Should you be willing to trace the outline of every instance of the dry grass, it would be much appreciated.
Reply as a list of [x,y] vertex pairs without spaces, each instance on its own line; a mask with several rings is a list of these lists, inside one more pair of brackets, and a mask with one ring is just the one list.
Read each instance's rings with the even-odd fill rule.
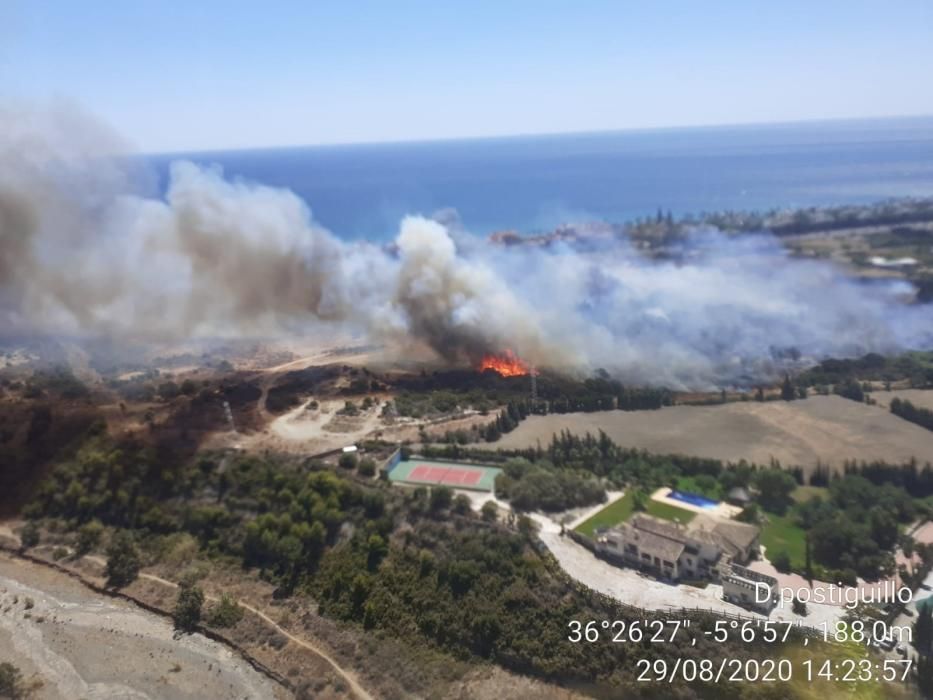
[[710,406],[677,406],[654,411],[581,413],[530,417],[494,445],[503,448],[525,448],[539,443],[545,447],[554,433],[567,429],[578,434],[603,430],[620,445],[644,449],[656,453],[676,453],[734,461],[742,459],[766,465],[774,458],[786,466],[798,465],[811,469],[818,461],[839,467],[844,459],[906,461],[913,457],[924,460],[933,454],[933,433],[891,415],[885,407],[865,405],[835,396],[817,396],[801,401],[742,402]]
[[933,410],[933,390],[913,389],[904,389],[888,392],[875,392],[871,395],[881,404],[889,408],[891,399],[896,398],[910,401],[913,405],[919,408],[925,408],[929,410]]

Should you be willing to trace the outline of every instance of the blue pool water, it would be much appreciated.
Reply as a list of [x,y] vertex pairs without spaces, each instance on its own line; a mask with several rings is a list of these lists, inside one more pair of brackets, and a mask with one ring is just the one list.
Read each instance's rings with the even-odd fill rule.
[[718,502],[697,494],[675,490],[671,490],[668,495],[670,498],[681,501],[700,508],[712,508],[717,506]]

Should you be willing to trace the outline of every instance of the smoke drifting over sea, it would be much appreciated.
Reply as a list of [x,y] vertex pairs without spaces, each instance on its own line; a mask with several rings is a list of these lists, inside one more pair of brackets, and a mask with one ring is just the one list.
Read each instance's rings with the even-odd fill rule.
[[224,179],[222,172],[185,162],[173,163],[165,196],[154,195],[146,173],[128,159],[110,158],[119,143],[97,125],[66,110],[37,113],[0,109],[0,332],[99,335],[152,339],[283,334],[314,326],[352,328],[381,343],[426,343],[442,357],[459,363],[508,348],[535,365],[587,372],[602,367],[626,381],[682,388],[706,388],[753,381],[780,372],[782,351],[792,348],[806,357],[843,356],[930,346],[933,339],[932,309],[902,303],[907,284],[868,285],[851,280],[830,263],[792,259],[775,239],[763,235],[730,237],[709,230],[690,235],[676,262],[647,260],[624,239],[610,237],[588,246],[501,247],[473,238],[455,224],[414,216],[403,219],[393,247],[344,242],[315,223],[308,205],[290,191]]

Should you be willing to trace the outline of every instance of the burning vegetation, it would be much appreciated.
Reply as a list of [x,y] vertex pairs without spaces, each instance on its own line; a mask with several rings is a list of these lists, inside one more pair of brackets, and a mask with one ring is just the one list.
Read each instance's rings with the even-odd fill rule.
[[482,359],[477,368],[481,372],[488,370],[492,370],[504,377],[525,376],[531,372],[529,365],[516,356],[511,350],[507,349],[502,354],[496,355],[485,355]]

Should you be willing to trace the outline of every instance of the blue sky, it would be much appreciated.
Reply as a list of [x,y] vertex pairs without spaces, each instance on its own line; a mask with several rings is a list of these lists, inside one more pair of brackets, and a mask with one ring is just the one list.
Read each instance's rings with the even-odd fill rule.
[[930,0],[718,2],[628,1],[602,2],[536,1],[408,2],[401,0],[331,2],[207,0],[191,1],[0,0],[0,98],[33,101],[66,98],[103,118],[140,150],[164,151],[456,137],[877,116],[933,114],[933,4]]

